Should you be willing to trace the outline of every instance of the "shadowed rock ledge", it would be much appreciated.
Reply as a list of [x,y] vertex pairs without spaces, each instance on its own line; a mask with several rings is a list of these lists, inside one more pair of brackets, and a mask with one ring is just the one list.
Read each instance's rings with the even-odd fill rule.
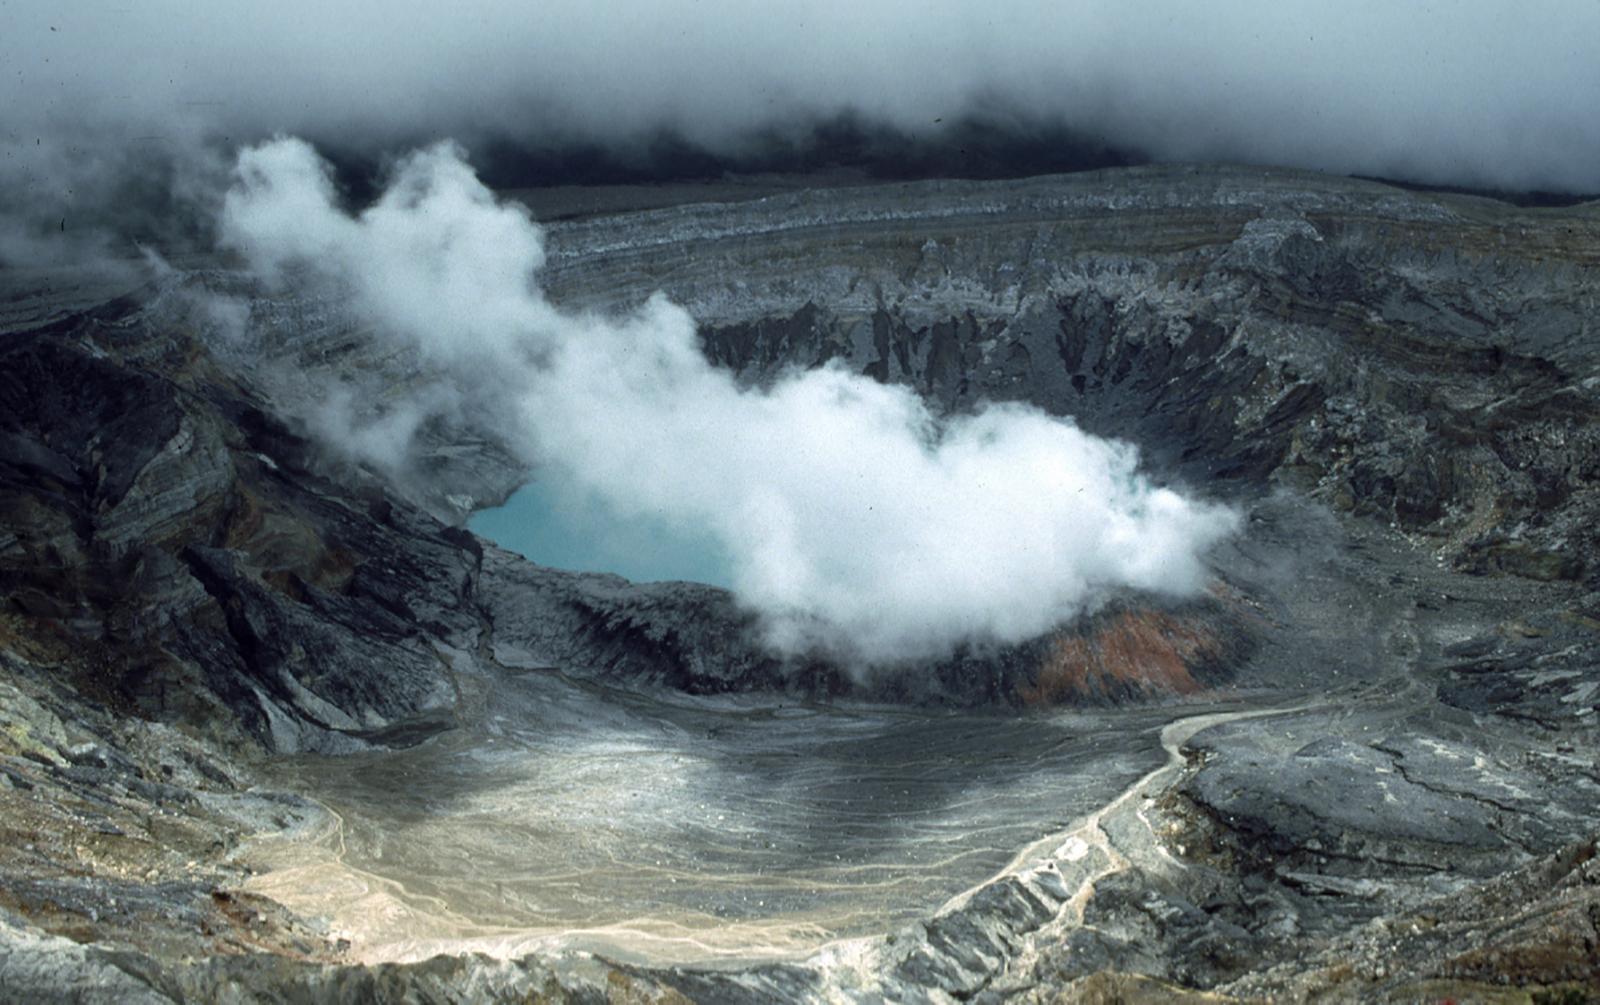
[[[844,189],[573,222],[552,227],[547,289],[564,304],[621,310],[661,287],[697,316],[707,353],[752,383],[832,359],[961,411],[982,400],[1026,400],[1143,447],[1152,472],[1204,486],[1249,510],[1247,530],[1216,556],[1212,594],[1186,604],[1127,595],[1044,639],[870,675],[765,654],[727,592],[691,584],[642,584],[535,567],[458,528],[466,509],[500,498],[524,476],[492,427],[440,415],[427,465],[384,477],[345,461],[311,437],[306,403],[330,373],[366,372],[378,397],[432,378],[314,296],[261,295],[244,276],[210,267],[121,287],[11,275],[0,349],[0,818],[0,990],[26,1000],[98,994],[123,1000],[1168,1000],[1401,1000],[1600,992],[1594,840],[1600,803],[1600,551],[1596,550],[1600,357],[1594,327],[1600,220],[1592,206],[1547,212],[1317,176],[1224,169],[1144,168],[1054,179]],[[313,799],[259,784],[272,757],[412,746],[481,716],[486,693],[507,673],[548,670],[613,687],[709,693],[745,689],[986,709],[1172,703],[1168,767],[920,923],[863,947],[730,970],[625,966],[586,954],[353,966],[331,932],[239,887],[247,872],[234,853],[253,833],[318,834],[330,817]],[[266,351],[246,362],[218,340],[210,296],[245,297]]]

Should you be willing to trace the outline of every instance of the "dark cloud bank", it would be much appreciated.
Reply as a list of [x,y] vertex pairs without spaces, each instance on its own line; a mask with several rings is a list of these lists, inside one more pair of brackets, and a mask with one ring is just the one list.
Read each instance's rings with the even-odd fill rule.
[[1397,4],[1070,2],[849,3],[832,0],[738,4],[722,0],[431,4],[285,2],[271,5],[7,1],[0,4],[3,208],[7,219],[0,256],[13,263],[131,237],[171,247],[205,239],[236,148],[282,132],[314,141],[355,199],[371,197],[388,158],[447,137],[460,142],[491,187],[717,176],[724,171],[810,170],[838,163],[885,177],[1021,175],[1154,159],[1265,163],[1507,193],[1600,193],[1600,2]]

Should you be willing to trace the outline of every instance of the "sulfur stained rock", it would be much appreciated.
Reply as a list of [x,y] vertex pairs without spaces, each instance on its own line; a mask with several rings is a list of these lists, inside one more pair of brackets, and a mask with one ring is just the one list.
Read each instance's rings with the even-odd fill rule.
[[1024,703],[1041,705],[1078,704],[1099,697],[1112,701],[1127,696],[1193,696],[1232,680],[1234,669],[1251,650],[1252,638],[1238,617],[1218,601],[1201,601],[1170,611],[1150,605],[1121,605],[1100,611],[1071,629],[1056,633],[1042,662],[1018,691]]

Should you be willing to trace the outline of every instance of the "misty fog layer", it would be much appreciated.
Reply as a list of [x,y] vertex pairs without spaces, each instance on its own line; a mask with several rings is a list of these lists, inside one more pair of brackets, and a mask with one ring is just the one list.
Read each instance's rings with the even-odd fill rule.
[[[611,164],[714,172],[720,163],[783,167],[788,156],[814,167],[831,159],[933,157],[926,170],[1028,171],[1107,161],[1094,150],[1121,150],[1130,156],[1279,165],[1511,191],[1600,192],[1600,10],[1591,0],[1527,4],[1482,0],[1443,5],[1241,0],[1206,4],[1063,2],[855,3],[809,0],[752,5],[709,0],[402,5],[367,3],[194,4],[172,0],[135,3],[0,3],[0,259],[14,263],[92,253],[98,243],[135,238],[169,252],[204,233],[236,148],[281,133],[303,135],[368,167],[404,149],[451,137],[463,142],[479,164],[499,164],[496,185],[578,180]],[[843,120],[857,127],[843,142],[826,127]],[[1081,143],[1078,153],[1046,148]]]
[[[916,394],[832,367],[792,373],[765,389],[744,388],[700,353],[693,319],[659,295],[622,320],[559,312],[532,285],[544,254],[539,230],[520,205],[498,202],[447,143],[415,153],[399,164],[390,186],[372,206],[354,216],[337,206],[329,169],[306,142],[284,139],[244,151],[222,213],[223,238],[269,279],[289,268],[335,280],[377,331],[416,348],[452,389],[449,407],[496,418],[538,473],[597,496],[622,516],[647,515],[714,537],[732,558],[735,593],[760,614],[770,645],[784,653],[822,651],[847,662],[873,664],[944,655],[960,642],[1015,642],[1046,632],[1116,586],[1185,594],[1204,585],[1203,552],[1236,527],[1233,512],[1152,486],[1138,471],[1135,448],[1094,437],[1028,406],[995,404],[972,415],[934,418]],[[404,459],[412,432],[443,399],[433,392],[375,426],[329,411],[319,417],[329,441],[391,466]]]

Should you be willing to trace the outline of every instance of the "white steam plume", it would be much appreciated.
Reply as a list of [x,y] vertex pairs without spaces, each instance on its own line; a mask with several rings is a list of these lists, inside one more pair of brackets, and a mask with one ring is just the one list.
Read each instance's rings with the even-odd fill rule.
[[472,381],[526,432],[529,461],[554,467],[625,514],[651,513],[714,533],[733,557],[735,593],[762,616],[772,645],[789,653],[819,647],[844,660],[873,663],[943,655],[962,640],[1015,642],[1047,631],[1116,585],[1187,594],[1203,586],[1205,549],[1236,528],[1232,512],[1153,487],[1136,473],[1136,452],[1022,405],[995,406],[969,417],[936,420],[911,392],[832,368],[793,374],[766,391],[743,388],[698,352],[693,319],[659,295],[624,322],[561,313],[544,300],[531,281],[542,260],[540,232],[520,206],[497,202],[447,144],[416,153],[401,163],[391,188],[356,218],[336,208],[326,168],[304,142],[283,139],[243,152],[223,216],[224,239],[270,275],[291,262],[333,274],[349,285],[360,308],[469,385]]

